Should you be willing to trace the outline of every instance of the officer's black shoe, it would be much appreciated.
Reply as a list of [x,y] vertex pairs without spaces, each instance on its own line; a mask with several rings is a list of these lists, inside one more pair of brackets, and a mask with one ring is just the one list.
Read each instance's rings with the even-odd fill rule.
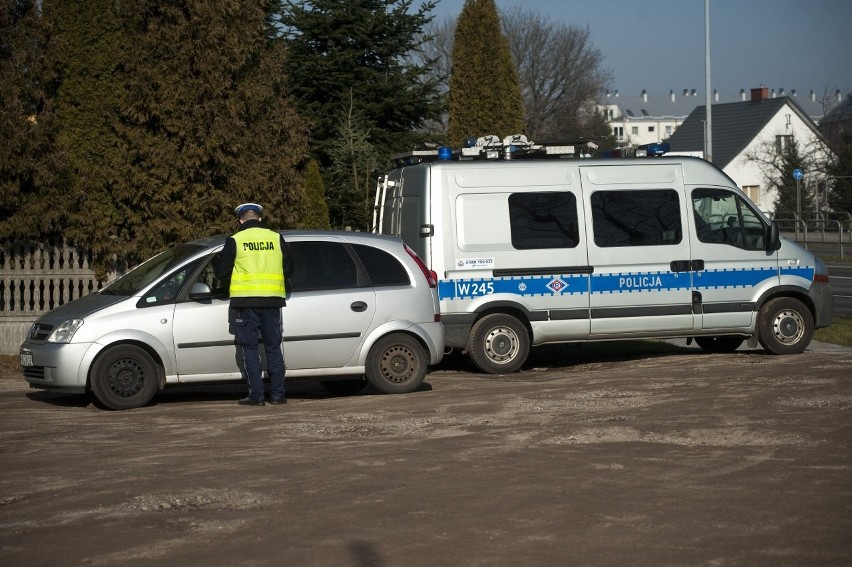
[[247,397],[242,399],[238,400],[238,405],[259,406],[264,406],[266,401],[262,400],[257,400]]
[[285,398],[272,398],[269,400],[269,404],[272,405],[277,405],[286,404],[287,402],[286,396]]

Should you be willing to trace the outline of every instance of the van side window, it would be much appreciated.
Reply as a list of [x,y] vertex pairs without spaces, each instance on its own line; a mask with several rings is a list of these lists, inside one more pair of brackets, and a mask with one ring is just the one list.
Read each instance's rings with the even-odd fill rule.
[[674,190],[662,189],[660,190],[629,190],[597,191],[591,195],[592,217],[595,244],[599,247],[617,247],[640,246],[674,245],[681,242],[683,234],[678,193]]
[[512,246],[517,249],[575,248],[579,242],[579,235],[577,205],[575,194],[568,192],[536,192],[534,193],[514,193],[508,198]]
[[692,192],[692,202],[698,239],[702,242],[708,243],[725,244],[749,250],[765,250],[766,227],[758,215],[747,202],[734,192],[720,189],[697,189]]
[[374,287],[387,286],[408,286],[411,282],[408,273],[399,261],[390,254],[380,249],[371,246],[354,244],[352,246],[361,260]]
[[286,281],[287,289],[294,292],[352,288],[358,287],[358,271],[354,260],[344,244],[337,242],[315,241],[297,241],[288,243],[293,267],[293,276]]

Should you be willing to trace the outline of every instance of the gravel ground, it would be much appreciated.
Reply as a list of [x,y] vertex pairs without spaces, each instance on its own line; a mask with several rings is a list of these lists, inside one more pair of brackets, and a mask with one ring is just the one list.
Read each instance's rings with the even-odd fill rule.
[[422,391],[392,397],[368,391],[353,397],[332,397],[314,383],[290,382],[287,406],[241,407],[234,402],[244,394],[241,386],[178,388],[161,393],[149,407],[121,412],[101,411],[88,396],[64,396],[28,389],[11,357],[2,358],[0,382],[0,565],[318,565],[322,566],[669,565],[851,565],[852,554],[852,349],[816,343],[804,354],[777,358],[754,350],[718,356],[676,344],[610,343],[602,347],[562,345],[537,348],[523,372],[500,376],[482,375],[453,357],[431,372]]

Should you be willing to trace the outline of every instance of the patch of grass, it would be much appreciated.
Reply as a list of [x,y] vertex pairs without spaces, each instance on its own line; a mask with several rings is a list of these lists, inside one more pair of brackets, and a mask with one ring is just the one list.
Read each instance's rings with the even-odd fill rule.
[[850,347],[852,347],[852,317],[846,317],[834,316],[831,324],[829,327],[816,330],[814,336],[815,340]]

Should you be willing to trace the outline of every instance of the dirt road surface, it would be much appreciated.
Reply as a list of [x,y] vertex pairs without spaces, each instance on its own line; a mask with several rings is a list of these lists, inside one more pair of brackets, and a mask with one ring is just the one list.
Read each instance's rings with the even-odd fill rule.
[[430,373],[423,391],[394,397],[367,392],[353,397],[330,397],[318,384],[290,382],[287,406],[241,407],[234,402],[243,395],[242,386],[198,387],[167,391],[146,408],[121,412],[101,411],[88,397],[57,395],[28,389],[10,356],[5,358],[0,383],[0,565],[124,566],[145,565],[439,566],[596,565],[700,566],[759,565],[852,565],[852,350],[817,344],[801,355],[778,357],[754,351],[722,355],[672,345],[624,356],[631,344],[613,343],[595,349],[566,345],[537,349],[524,371],[506,376],[486,376],[453,359]]

